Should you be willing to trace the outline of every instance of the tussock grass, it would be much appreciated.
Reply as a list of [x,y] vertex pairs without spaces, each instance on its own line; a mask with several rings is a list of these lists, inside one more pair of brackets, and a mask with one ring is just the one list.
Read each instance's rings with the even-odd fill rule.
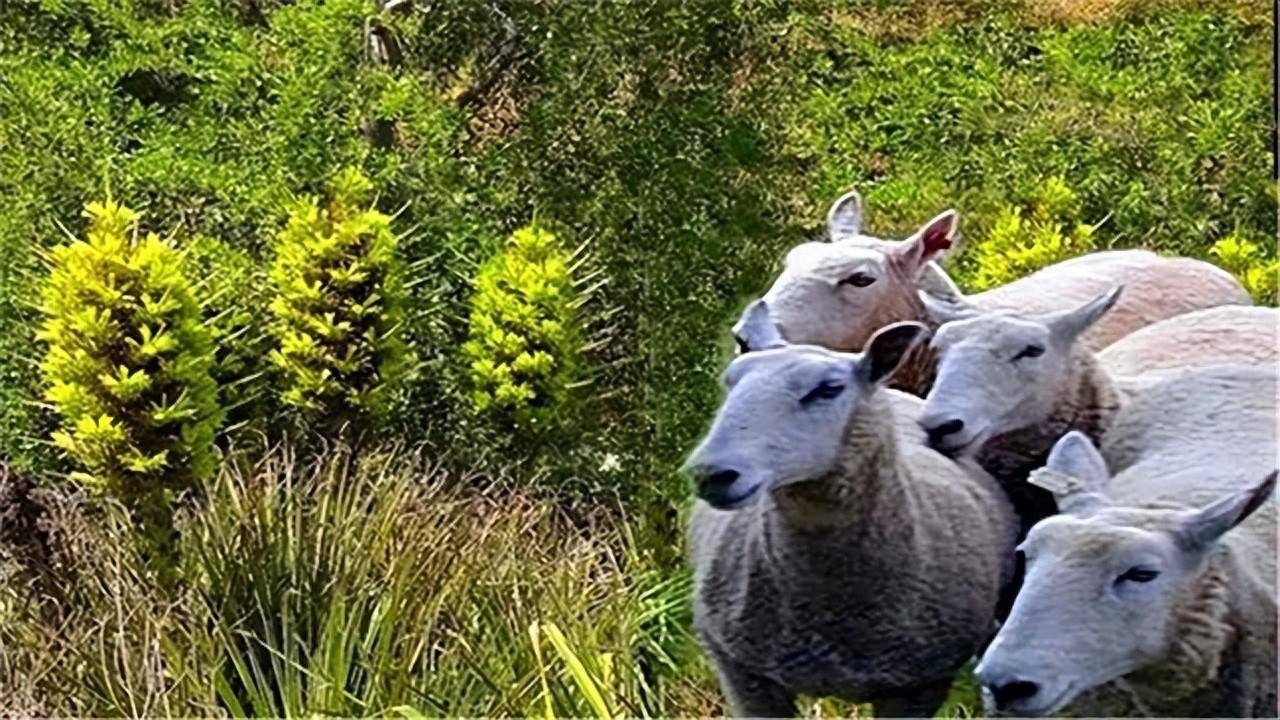
[[504,490],[478,491],[445,476],[415,455],[381,450],[357,458],[339,448],[307,461],[278,448],[255,460],[233,460],[203,488],[204,498],[180,517],[183,585],[169,594],[147,571],[123,508],[109,501],[89,504],[77,496],[44,492],[44,525],[52,529],[53,558],[44,574],[22,566],[12,551],[0,556],[6,579],[0,591],[0,714],[117,715],[480,715],[645,716],[715,711],[714,686],[699,674],[683,617],[687,578],[640,566],[634,536],[615,513],[597,510],[574,515],[553,501]]

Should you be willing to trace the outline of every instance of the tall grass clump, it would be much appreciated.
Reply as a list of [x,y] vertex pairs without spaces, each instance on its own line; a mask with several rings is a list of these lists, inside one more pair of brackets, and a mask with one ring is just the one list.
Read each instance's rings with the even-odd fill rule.
[[48,345],[41,367],[46,387],[44,396],[62,418],[62,427],[53,434],[53,444],[64,451],[77,468],[71,477],[85,486],[119,499],[133,514],[157,549],[169,541],[173,500],[185,490],[213,473],[215,467],[214,438],[223,416],[212,375],[213,357],[210,336],[202,322],[201,309],[183,267],[183,258],[155,234],[139,235],[138,214],[115,202],[89,203],[84,213],[89,221],[86,239],[54,248],[49,255],[50,274],[41,296],[42,323],[38,337]]
[[333,430],[352,420],[378,415],[388,394],[405,375],[407,350],[399,337],[404,301],[404,268],[397,255],[398,240],[391,228],[391,217],[368,206],[373,183],[353,167],[338,174],[329,185],[329,201],[323,206],[313,196],[299,200],[276,244],[276,257],[269,276],[276,295],[271,304],[271,332],[279,346],[269,356],[280,378],[281,400],[300,414],[304,423],[323,422]]
[[583,338],[578,313],[587,298],[574,278],[576,256],[561,247],[555,234],[534,225],[515,231],[504,248],[478,271],[471,303],[468,340],[462,350],[469,364],[473,405],[478,412],[506,420],[523,429],[546,428],[570,399],[572,389],[581,376]]
[[975,243],[964,259],[961,276],[970,290],[978,291],[1001,286],[1055,263],[1093,251],[1097,245],[1093,234],[1097,226],[1079,222],[1075,218],[1080,209],[1077,196],[1060,177],[1050,177],[1039,186],[1031,199],[1028,213],[1020,205],[1007,205],[998,215],[988,236]]
[[653,612],[665,612],[635,578],[647,574],[642,554],[616,512],[599,508],[568,509],[557,502],[449,477],[418,457],[367,447],[357,459],[348,449],[333,448],[304,462],[285,449],[231,461],[203,487],[203,501],[180,516],[182,591],[164,595],[146,573],[123,508],[112,503],[90,518],[72,495],[54,497],[47,520],[55,555],[46,574],[57,595],[47,596],[16,580],[0,587],[0,713],[21,698],[43,713],[68,716],[153,715],[528,716],[580,716],[594,713],[600,695],[612,714],[651,716],[715,710],[713,684],[695,663],[676,676],[660,654],[678,646],[653,635]]

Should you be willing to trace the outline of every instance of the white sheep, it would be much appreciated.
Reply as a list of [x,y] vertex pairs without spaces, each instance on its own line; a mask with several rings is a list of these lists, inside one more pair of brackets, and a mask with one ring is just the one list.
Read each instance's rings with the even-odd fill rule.
[[757,302],[738,328],[749,341],[767,349],[738,356],[722,376],[727,394],[706,437],[689,457],[686,468],[696,479],[698,498],[691,517],[689,545],[695,580],[694,626],[716,669],[732,712],[747,716],[793,716],[797,693],[874,703],[878,715],[931,716],[944,699],[955,672],[991,637],[998,601],[1011,576],[1016,520],[1000,488],[983,472],[956,463],[926,448],[912,422],[922,406],[918,398],[881,387],[928,330],[919,323],[893,324],[871,337],[863,354],[840,353],[813,346],[786,345],[769,322],[767,306]]
[[1098,360],[1112,376],[1153,378],[1192,367],[1226,363],[1238,363],[1274,368],[1280,363],[1280,312],[1275,308],[1255,306],[1227,305],[1179,315],[1140,329],[1113,343],[1098,353]]
[[[1171,385],[1179,392],[1211,392],[1200,383],[1214,383],[1212,368],[1222,361],[1240,359],[1251,363],[1260,354],[1275,357],[1275,347],[1259,352],[1258,345],[1273,341],[1280,311],[1263,308],[1237,308],[1206,311],[1157,323],[1116,343],[1115,363],[1127,372],[1138,368],[1141,356],[1150,358],[1152,375],[1113,376],[1107,351],[1097,355],[1079,340],[1116,305],[1122,289],[1116,288],[1075,309],[1040,315],[987,311],[969,304],[945,303],[923,296],[931,318],[940,325],[931,344],[939,359],[937,380],[927,399],[920,422],[932,447],[952,456],[972,456],[1004,485],[1023,519],[1024,528],[1053,512],[1052,500],[1043,492],[1022,482],[1029,471],[1042,465],[1052,444],[1069,430],[1080,430],[1097,442],[1117,423],[1124,422],[1128,397]],[[1188,342],[1191,336],[1212,333],[1215,343]],[[1212,331],[1200,315],[1225,321]],[[1172,373],[1174,362],[1182,364],[1181,373]]]
[[[828,242],[807,242],[793,248],[786,257],[783,270],[765,296],[772,318],[788,341],[821,345],[834,350],[849,351],[859,348],[875,330],[895,321],[928,321],[916,291],[921,290],[967,302],[987,310],[1013,310],[1032,313],[1049,312],[1075,306],[1114,285],[1124,284],[1129,288],[1121,305],[1086,334],[1083,343],[1095,351],[1147,324],[1194,310],[1228,304],[1251,304],[1249,296],[1231,275],[1209,263],[1185,258],[1166,258],[1141,250],[1098,252],[1058,263],[1001,287],[964,297],[935,261],[952,246],[958,214],[953,210],[944,211],[907,239],[895,242],[861,234],[862,202],[856,192],[849,192],[836,201],[828,213]],[[930,384],[933,366],[928,352],[919,352],[895,378],[892,386],[923,395]]]
[[1275,374],[1252,368],[1237,368],[1234,377],[1222,374],[1219,397],[1150,397],[1135,401],[1159,418],[1173,412],[1196,412],[1203,431],[1194,439],[1153,425],[1133,436],[1110,436],[1107,442],[1142,447],[1141,457],[1112,478],[1102,457],[1084,434],[1070,433],[1054,446],[1046,468],[1032,478],[1054,491],[1063,512],[1036,525],[1019,548],[1026,578],[1010,615],[976,668],[990,710],[1018,716],[1277,717],[1276,511],[1272,495],[1276,480]]

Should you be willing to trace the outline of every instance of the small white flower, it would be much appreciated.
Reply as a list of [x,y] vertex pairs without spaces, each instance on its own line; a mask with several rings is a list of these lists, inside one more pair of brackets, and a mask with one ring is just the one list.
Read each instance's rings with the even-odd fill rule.
[[621,469],[622,466],[619,457],[613,453],[607,453],[599,468],[599,472],[615,472]]

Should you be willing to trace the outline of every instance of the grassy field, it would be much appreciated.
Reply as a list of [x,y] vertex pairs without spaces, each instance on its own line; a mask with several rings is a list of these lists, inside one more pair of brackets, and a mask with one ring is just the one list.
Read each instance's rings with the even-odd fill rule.
[[[688,484],[674,472],[714,411],[736,311],[766,288],[788,247],[817,233],[829,202],[850,186],[863,193],[871,232],[898,237],[949,206],[960,210],[964,247],[950,267],[970,288],[1002,280],[1055,259],[1054,242],[1089,226],[1088,248],[1137,247],[1210,259],[1241,275],[1260,301],[1274,302],[1276,192],[1271,177],[1271,15],[1262,3],[1227,0],[627,2],[464,0],[380,9],[370,0],[14,0],[0,4],[0,625],[0,715],[694,715],[720,712],[720,696],[691,634],[682,543]],[[64,396],[50,395],[47,285],[60,247],[92,232],[84,206],[109,198],[141,213],[137,227],[161,235],[178,260],[134,259],[140,268],[177,268],[196,324],[208,328],[218,410],[215,473],[170,459],[142,472],[143,455],[110,458],[119,477],[165,478],[163,498],[122,482],[86,481],[103,459],[53,444],[55,430],[76,431]],[[290,275],[328,262],[336,291],[357,286],[377,334],[339,386],[363,383],[359,396],[326,395],[305,364],[322,354],[272,358],[298,328],[341,336]],[[305,197],[330,204],[341,189],[353,199],[323,228],[307,219]],[[947,714],[972,711],[973,689],[961,681]],[[125,426],[144,425],[136,403],[112,406]],[[853,709],[815,700],[806,712],[825,716]],[[139,532],[160,513],[164,533]]]

